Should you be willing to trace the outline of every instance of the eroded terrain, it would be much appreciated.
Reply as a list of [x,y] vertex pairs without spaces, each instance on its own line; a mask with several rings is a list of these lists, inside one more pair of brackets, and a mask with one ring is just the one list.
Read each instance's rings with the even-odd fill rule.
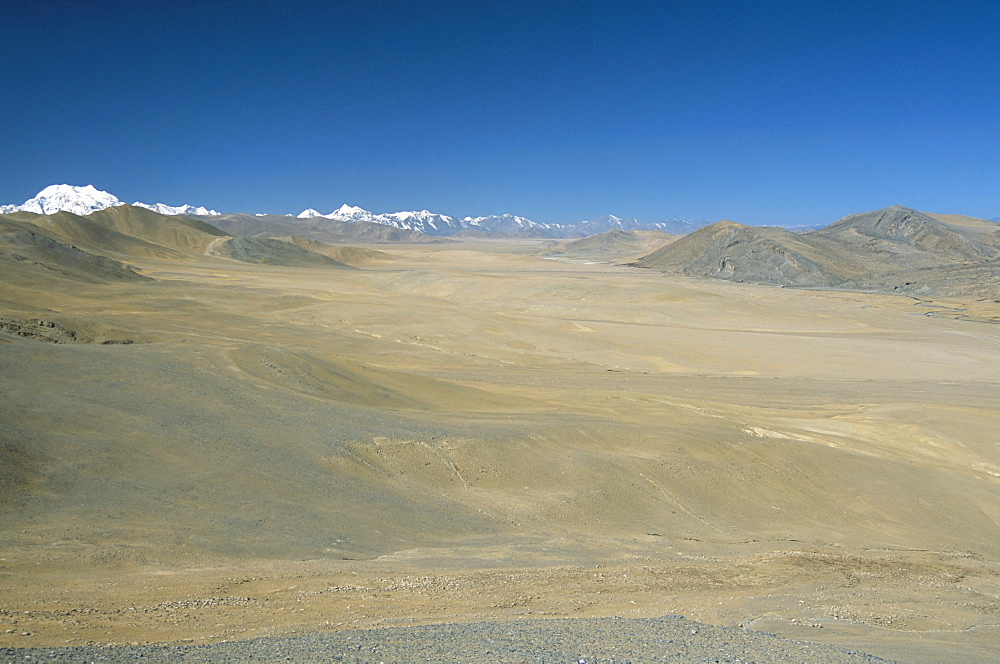
[[9,279],[0,293],[0,455],[0,644],[17,646],[213,640],[365,626],[533,617],[684,615],[693,619],[838,644],[905,662],[985,661],[1000,648],[1000,338],[996,303],[781,288],[689,279],[630,268],[542,260],[525,243],[467,242],[428,246],[379,246],[378,259],[346,269],[243,264],[220,257],[128,259],[145,278],[93,284],[61,277]]

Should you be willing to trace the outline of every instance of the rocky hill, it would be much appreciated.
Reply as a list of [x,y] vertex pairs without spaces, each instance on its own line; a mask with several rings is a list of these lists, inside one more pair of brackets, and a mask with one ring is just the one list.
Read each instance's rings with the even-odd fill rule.
[[993,222],[954,215],[931,215],[897,205],[880,210],[850,215],[822,229],[799,234],[775,227],[751,227],[728,221],[718,222],[692,233],[633,262],[635,266],[706,277],[798,287],[818,287],[920,294],[1000,296],[1000,273],[997,269],[1000,252],[1000,225]]
[[858,252],[887,253],[908,259],[937,261],[947,259],[959,261],[976,261],[1000,256],[1000,223],[956,215],[931,215],[900,206],[893,206],[882,210],[850,215],[824,228],[813,232],[811,236],[834,239]]

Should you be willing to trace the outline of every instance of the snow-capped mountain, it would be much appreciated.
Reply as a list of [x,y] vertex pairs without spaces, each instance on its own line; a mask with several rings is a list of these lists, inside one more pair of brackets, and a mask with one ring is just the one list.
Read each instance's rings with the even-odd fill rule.
[[470,230],[479,230],[488,234],[511,236],[516,235],[549,236],[560,233],[561,225],[538,223],[523,217],[507,214],[472,218],[467,216],[461,221]]
[[323,218],[341,221],[372,221],[376,215],[359,207],[345,204],[339,208],[330,213],[325,215],[320,213],[314,209],[310,208],[303,211],[296,217],[305,219],[314,218]]
[[323,214],[312,208],[305,210],[296,216],[301,219],[328,219],[343,222],[365,221],[387,225],[406,230],[415,230],[434,236],[448,236],[465,231],[503,237],[522,236],[559,238],[591,235],[617,228],[625,230],[660,230],[677,234],[685,234],[707,223],[677,219],[660,222],[641,222],[635,219],[624,219],[613,215],[567,224],[547,224],[510,214],[458,218],[424,210],[376,214],[359,207],[346,204],[328,214]]
[[47,186],[35,196],[21,205],[5,205],[0,208],[0,212],[5,213],[17,211],[23,211],[41,214],[50,214],[60,211],[66,211],[80,215],[86,215],[110,207],[124,204],[111,194],[97,189],[91,185],[83,186],[75,186],[64,184]]
[[659,222],[642,222],[634,218],[621,218],[614,215],[606,215],[593,219],[579,222],[570,225],[579,233],[590,235],[606,232],[616,228],[627,231],[642,230],[657,230],[680,235],[686,234],[707,224],[707,221],[694,221],[683,219],[675,219]]
[[[614,228],[626,230],[661,230],[683,235],[707,223],[681,220],[648,223],[607,215],[594,219],[566,224],[549,224],[536,222],[520,216],[508,214],[458,218],[425,210],[375,214],[360,207],[345,204],[328,214],[323,214],[310,207],[296,216],[303,220],[374,223],[436,236],[450,236],[458,233],[500,237],[540,237],[555,238],[580,237],[604,232]],[[0,205],[0,214],[21,211],[49,214],[63,210],[82,215],[125,204],[115,196],[89,185],[81,187],[62,184],[46,187],[35,197],[20,205]],[[204,216],[220,216],[219,212],[200,206],[185,205],[173,206],[160,203],[150,204],[136,202],[132,205],[167,215]]]
[[376,214],[359,207],[346,204],[328,214],[322,214],[311,208],[303,211],[297,217],[303,219],[327,219],[346,222],[364,221],[386,225],[406,230],[416,230],[430,235],[447,236],[466,230],[476,230],[488,233],[509,235],[548,229],[558,227],[534,222],[525,218],[509,214],[478,217],[466,217],[462,219],[425,210]]
[[[51,214],[62,211],[84,216],[100,210],[126,204],[112,194],[96,189],[93,185],[79,186],[61,184],[47,186],[35,196],[21,205],[0,205],[0,214],[22,211],[44,214]],[[169,206],[161,203],[149,204],[137,202],[132,205],[152,210],[165,215],[196,215],[215,216],[219,214],[215,211],[189,205]]]
[[402,229],[415,230],[432,235],[450,235],[464,229],[462,222],[454,217],[435,213],[425,210],[419,211],[406,211],[379,215],[379,223],[387,223]]
[[625,219],[609,214],[594,219],[578,222],[573,226],[589,235],[605,232],[614,228],[617,228],[628,231],[632,230],[645,229],[645,225],[633,218]]
[[520,227],[527,228],[541,226],[549,226],[547,225],[538,223],[523,217],[509,214],[494,215],[479,217],[464,217],[463,222],[473,225],[487,226],[494,225],[498,223],[509,223]]
[[192,215],[201,216],[219,216],[220,213],[214,210],[210,210],[202,206],[195,207],[187,204],[179,206],[171,206],[160,203],[152,204],[152,205],[136,201],[133,205],[151,210],[164,215],[173,216],[183,215],[188,216]]

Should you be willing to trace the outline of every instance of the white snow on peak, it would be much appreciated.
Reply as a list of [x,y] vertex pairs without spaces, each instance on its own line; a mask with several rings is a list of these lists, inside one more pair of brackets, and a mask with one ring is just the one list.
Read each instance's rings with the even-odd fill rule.
[[309,218],[322,218],[341,221],[354,221],[363,220],[370,221],[374,220],[377,216],[368,211],[356,206],[351,206],[344,203],[341,207],[328,214],[322,214],[312,208],[305,210],[298,215],[298,218],[308,219]]
[[61,211],[67,211],[74,214],[85,215],[110,207],[124,204],[110,193],[99,190],[91,185],[79,186],[61,184],[48,186],[38,193],[34,198],[30,199],[20,206],[15,206],[15,210],[25,211],[40,214],[51,214]]
[[375,221],[378,216],[360,207],[344,204],[327,216],[328,218],[343,221]]
[[160,203],[150,205],[140,202],[136,202],[132,205],[139,207],[149,209],[161,214],[170,216],[185,215],[218,216],[221,214],[214,210],[210,210],[202,206],[195,207],[187,204],[179,206],[171,206]]
[[[0,206],[0,213],[19,211],[33,212],[39,214],[51,214],[61,211],[65,211],[82,216],[111,207],[125,205],[118,198],[107,192],[99,190],[91,185],[79,186],[61,184],[47,186],[33,198],[20,205],[8,205]],[[137,202],[132,205],[152,210],[164,215],[196,215],[217,216],[218,212],[201,207],[195,207],[190,205],[170,206],[159,203],[151,205]]]
[[541,224],[520,216],[505,213],[501,215],[493,215],[478,217],[464,217],[463,222],[472,226],[494,226],[501,223],[513,225],[520,228],[548,228],[548,224]]
[[444,215],[433,213],[425,209],[420,211],[405,211],[386,214],[381,216],[395,219],[402,222],[421,222],[426,223],[438,220],[450,220],[453,218]]
[[624,220],[612,214],[609,214],[601,217],[580,222],[580,225],[600,224],[607,225],[609,224],[614,225],[620,225]]
[[357,206],[351,206],[345,203],[331,214],[331,216],[341,216],[339,217],[370,215],[371,213]]

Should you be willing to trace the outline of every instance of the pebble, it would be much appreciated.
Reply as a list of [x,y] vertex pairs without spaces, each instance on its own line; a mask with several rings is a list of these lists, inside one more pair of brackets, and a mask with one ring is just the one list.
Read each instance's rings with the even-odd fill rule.
[[224,661],[281,662],[325,662],[359,664],[401,664],[421,662],[502,664],[506,662],[532,664],[576,662],[580,664],[624,664],[654,661],[678,664],[783,664],[787,662],[807,662],[811,664],[843,664],[884,663],[888,660],[823,644],[789,640],[762,632],[700,624],[676,615],[658,618],[636,619],[610,618],[527,620],[434,625],[331,632],[200,645],[131,646],[91,646],[48,648],[0,648],[0,661],[37,662],[144,662],[150,664],[186,663],[199,664]]

